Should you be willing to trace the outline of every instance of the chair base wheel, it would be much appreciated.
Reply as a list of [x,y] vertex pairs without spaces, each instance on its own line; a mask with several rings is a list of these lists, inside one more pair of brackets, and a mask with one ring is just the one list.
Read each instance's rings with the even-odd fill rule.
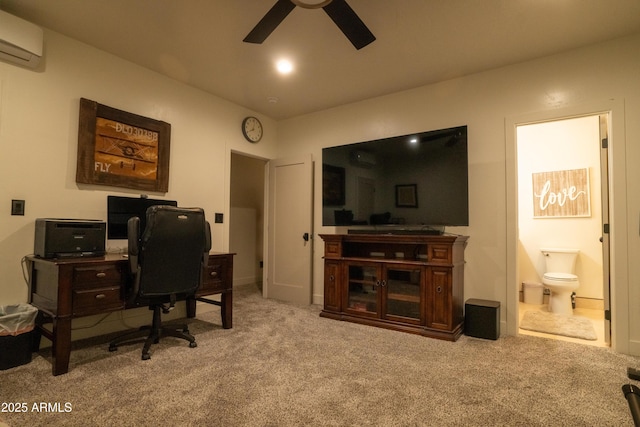
[[190,348],[194,348],[197,347],[197,343],[195,342],[190,342],[189,345]]
[[141,360],[148,360],[152,357],[148,354],[142,354]]
[[118,349],[116,345],[110,345],[109,347],[109,351],[112,352],[117,351],[117,349]]

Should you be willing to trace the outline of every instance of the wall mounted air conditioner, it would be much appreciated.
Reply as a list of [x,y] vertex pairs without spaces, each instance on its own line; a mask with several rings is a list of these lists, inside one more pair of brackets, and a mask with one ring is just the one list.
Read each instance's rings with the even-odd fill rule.
[[353,165],[365,168],[373,168],[377,163],[374,154],[364,151],[359,151],[357,150],[350,153],[350,160]]
[[11,63],[30,68],[36,68],[40,62],[43,52],[43,30],[39,27],[27,21],[0,10],[0,60]]

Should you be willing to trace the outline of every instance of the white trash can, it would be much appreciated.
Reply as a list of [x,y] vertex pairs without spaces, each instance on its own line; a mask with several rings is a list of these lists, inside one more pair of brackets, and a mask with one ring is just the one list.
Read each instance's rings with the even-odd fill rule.
[[528,304],[539,305],[543,305],[543,298],[544,288],[542,283],[536,282],[523,282],[524,303]]

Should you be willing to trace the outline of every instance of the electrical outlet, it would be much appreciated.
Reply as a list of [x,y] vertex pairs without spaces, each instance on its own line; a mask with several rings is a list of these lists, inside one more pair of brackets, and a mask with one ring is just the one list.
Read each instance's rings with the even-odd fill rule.
[[215,215],[214,219],[215,223],[223,223],[223,213],[215,213]]
[[11,215],[15,215],[24,216],[25,212],[25,200],[12,200],[11,209]]

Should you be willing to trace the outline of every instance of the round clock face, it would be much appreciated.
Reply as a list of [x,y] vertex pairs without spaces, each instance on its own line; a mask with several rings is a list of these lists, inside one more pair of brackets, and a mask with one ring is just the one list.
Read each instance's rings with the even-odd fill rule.
[[242,131],[245,138],[249,141],[254,143],[260,141],[263,134],[263,130],[261,122],[257,118],[253,117],[247,117],[243,120],[242,127]]

